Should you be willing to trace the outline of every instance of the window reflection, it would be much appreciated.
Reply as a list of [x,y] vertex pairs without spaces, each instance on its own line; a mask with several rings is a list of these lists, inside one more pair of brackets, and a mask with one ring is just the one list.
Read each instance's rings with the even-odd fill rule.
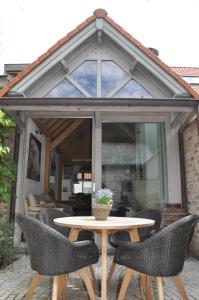
[[84,96],[75,86],[71,84],[68,80],[64,79],[52,90],[45,96],[48,97],[84,97]]
[[118,91],[114,96],[114,98],[116,97],[123,98],[127,97],[138,98],[152,98],[152,97],[148,91],[146,90],[139,84],[134,80],[130,80],[127,84]]
[[76,80],[83,88],[93,96],[96,96],[97,78],[97,66],[96,61],[85,61],[84,63],[80,65],[77,69],[70,74],[72,78]]
[[110,92],[123,80],[128,76],[127,73],[122,70],[117,64],[112,61],[102,61],[102,79],[101,77],[102,96],[105,96]]

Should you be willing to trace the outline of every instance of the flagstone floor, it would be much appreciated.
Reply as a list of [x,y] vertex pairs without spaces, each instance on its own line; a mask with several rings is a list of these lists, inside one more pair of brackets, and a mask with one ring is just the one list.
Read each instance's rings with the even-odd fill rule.
[[[26,294],[28,286],[34,272],[31,270],[28,256],[23,256],[8,267],[0,271],[0,300],[22,300]],[[183,272],[182,272],[181,276],[190,300],[199,300],[199,260],[190,257],[186,260]],[[68,299],[73,300],[77,299],[86,300],[88,299],[87,294],[82,285],[81,279],[75,276],[70,276],[67,289]],[[36,291],[32,299],[35,300],[51,300],[52,280],[48,277],[42,279],[42,281],[39,287]],[[117,268],[108,291],[108,300],[116,300],[119,286],[120,285],[124,269],[121,267],[117,266]],[[181,299],[173,283],[170,279],[166,279],[164,288],[165,294],[165,300],[179,300]],[[131,283],[129,287],[125,298],[126,300],[141,299],[136,277]],[[100,274],[100,262],[94,267],[98,278]],[[155,296],[156,294],[156,286],[154,281],[153,285]],[[111,257],[109,256],[108,262],[111,263]],[[97,295],[95,299],[101,299]]]

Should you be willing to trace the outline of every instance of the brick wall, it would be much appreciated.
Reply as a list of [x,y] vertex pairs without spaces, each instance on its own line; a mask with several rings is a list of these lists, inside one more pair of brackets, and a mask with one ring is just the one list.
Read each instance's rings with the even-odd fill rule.
[[[183,137],[184,139],[185,166],[186,172],[186,185],[187,191],[188,209],[189,213],[194,214],[199,214],[199,132],[196,120],[189,127],[185,129]],[[199,257],[199,225],[196,226],[190,248],[191,252],[196,256]]]

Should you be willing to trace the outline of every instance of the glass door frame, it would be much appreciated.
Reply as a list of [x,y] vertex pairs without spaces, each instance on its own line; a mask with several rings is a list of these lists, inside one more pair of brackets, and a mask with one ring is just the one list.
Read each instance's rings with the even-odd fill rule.
[[170,119],[168,113],[153,114],[150,112],[149,114],[141,115],[134,113],[128,113],[102,112],[97,111],[94,115],[93,122],[92,133],[92,168],[93,188],[93,192],[97,189],[102,187],[102,123],[106,122],[113,123],[164,123],[165,131],[165,142],[166,144],[164,148],[166,153],[162,153],[165,155],[166,168],[167,176],[164,176],[163,180],[164,196],[164,202],[169,203],[182,202],[181,189],[181,178],[180,169],[178,141],[178,137],[177,130],[175,131],[171,128]]

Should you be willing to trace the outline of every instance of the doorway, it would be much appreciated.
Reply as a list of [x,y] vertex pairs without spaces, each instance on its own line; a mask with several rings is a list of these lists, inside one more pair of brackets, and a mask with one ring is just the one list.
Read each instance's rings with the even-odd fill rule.
[[47,193],[55,200],[58,206],[65,208],[70,208],[74,215],[91,215],[91,209],[92,177],[92,118],[39,118],[33,120],[45,135],[46,139],[45,171],[44,190]]

